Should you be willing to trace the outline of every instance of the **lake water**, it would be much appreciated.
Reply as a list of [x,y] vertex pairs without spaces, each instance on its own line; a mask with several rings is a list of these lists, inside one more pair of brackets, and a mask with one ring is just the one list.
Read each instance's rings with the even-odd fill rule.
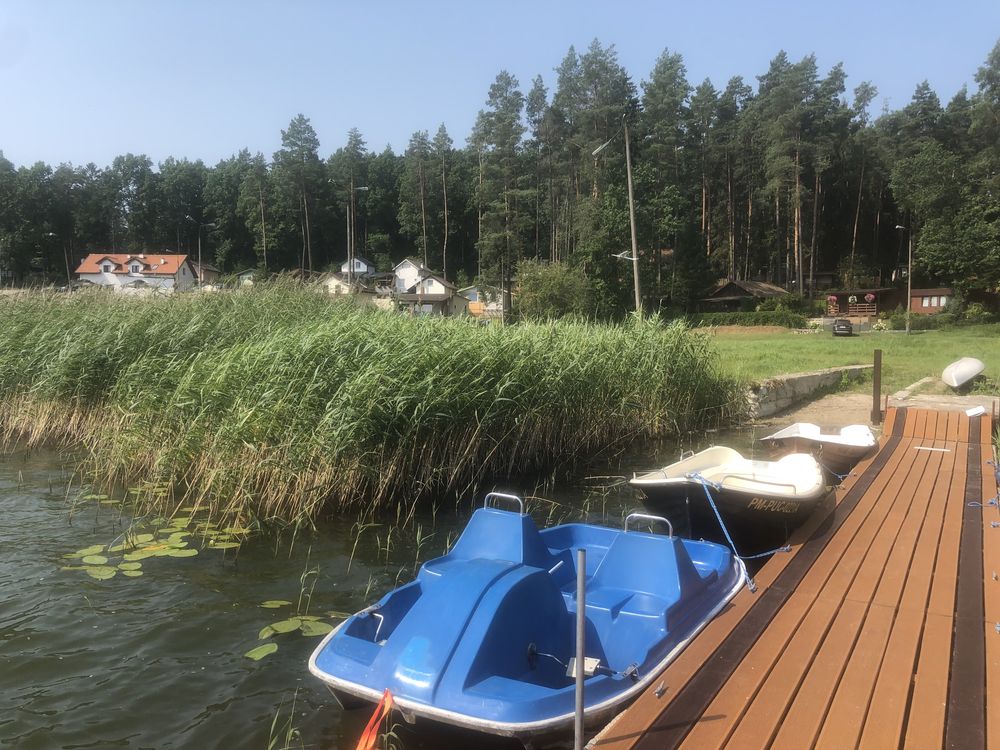
[[[154,557],[142,561],[142,577],[95,580],[79,570],[60,569],[81,562],[64,556],[92,545],[111,545],[126,528],[114,507],[68,502],[76,493],[67,459],[51,451],[17,451],[0,458],[0,747],[23,748],[268,748],[270,739],[292,726],[299,732],[291,747],[354,748],[370,712],[343,711],[305,665],[319,639],[294,632],[259,641],[258,632],[268,624],[305,611],[331,623],[379,598],[386,590],[413,577],[420,562],[442,553],[463,527],[472,509],[467,505],[423,512],[403,529],[382,525],[362,528],[351,518],[325,523],[314,532],[252,537],[237,552],[207,549],[190,558]],[[627,486],[594,489],[612,479],[582,480],[559,488],[503,487],[538,497],[528,505],[538,521],[587,520],[619,525],[624,511],[639,504]],[[459,734],[426,736],[398,726],[405,747],[520,747]],[[624,474],[676,459],[675,446],[648,447],[612,467],[591,467],[590,474]],[[273,639],[279,650],[257,662],[243,656],[247,651]],[[260,607],[265,600],[289,600],[293,604],[275,610]]]

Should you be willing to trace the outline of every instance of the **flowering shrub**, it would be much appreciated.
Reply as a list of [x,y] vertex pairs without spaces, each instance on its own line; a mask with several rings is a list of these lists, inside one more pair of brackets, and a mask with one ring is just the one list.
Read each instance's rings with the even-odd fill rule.
[[849,304],[856,304],[857,302],[857,296],[855,295],[850,295],[848,299]]
[[826,299],[829,304],[835,304],[837,301],[837,297],[834,295],[828,295]]
[[872,323],[871,328],[872,331],[884,331],[889,330],[889,325],[886,320],[880,319]]
[[874,302],[875,300],[875,295],[871,293],[867,293],[864,298],[866,302],[870,304]]

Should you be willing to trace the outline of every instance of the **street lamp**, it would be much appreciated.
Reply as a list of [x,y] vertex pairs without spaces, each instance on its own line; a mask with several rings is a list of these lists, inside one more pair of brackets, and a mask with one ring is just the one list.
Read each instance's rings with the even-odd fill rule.
[[[630,149],[630,141],[627,120],[627,114],[622,115],[622,126],[619,132],[624,131],[626,158],[628,194],[632,255],[633,275],[636,314],[641,317],[642,311],[637,242],[636,224],[634,204],[633,183]],[[592,156],[596,158],[614,139],[618,133],[611,138],[592,152]]]
[[910,334],[911,328],[912,287],[912,233],[907,227],[896,224],[895,229],[899,231],[908,231],[908,254],[907,277],[907,302],[905,322],[905,331],[907,335]]
[[185,219],[198,225],[198,262],[197,283],[200,288],[203,282],[202,251],[201,236],[201,228],[217,228],[218,222],[201,223],[196,220],[190,215],[186,215]]

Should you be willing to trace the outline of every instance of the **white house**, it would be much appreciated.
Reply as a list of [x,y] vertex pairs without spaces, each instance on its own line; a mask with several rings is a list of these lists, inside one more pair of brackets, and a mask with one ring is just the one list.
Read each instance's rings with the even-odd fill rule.
[[[414,275],[412,269],[413,261],[407,260],[397,266],[397,289],[411,277],[415,276],[414,282],[401,291],[395,291],[395,298],[399,305],[414,314],[427,314],[449,316],[461,315],[468,312],[469,300],[458,294],[455,286],[442,277],[436,275],[421,266],[417,267]],[[399,271],[403,271],[406,275],[401,279]]]
[[395,276],[393,288],[398,292],[405,292],[415,285],[419,279],[422,271],[424,270],[422,263],[411,258],[406,258],[393,268],[393,272]]
[[92,253],[87,256],[76,270],[78,279],[123,292],[133,292],[139,290],[169,292],[187,290],[194,285],[196,277],[194,268],[187,255],[179,254],[155,253],[124,254],[119,253]]
[[[361,256],[355,256],[353,259],[353,277],[364,277],[373,275],[376,271],[375,265],[369,260]],[[342,274],[347,275],[351,267],[350,258],[341,264],[340,269]]]

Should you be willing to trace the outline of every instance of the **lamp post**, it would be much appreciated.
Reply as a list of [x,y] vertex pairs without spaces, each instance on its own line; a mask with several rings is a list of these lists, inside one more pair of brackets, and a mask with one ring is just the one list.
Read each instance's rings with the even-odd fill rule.
[[198,262],[197,283],[200,289],[203,282],[202,251],[201,234],[202,228],[217,228],[218,222],[201,223],[196,220],[190,215],[186,215],[185,219],[198,225],[198,238],[197,242]]
[[[632,255],[633,277],[636,314],[641,317],[642,310],[636,225],[634,202],[632,170],[630,148],[630,141],[627,120],[627,114],[622,115],[622,126],[619,132],[624,131],[627,177],[629,212]],[[617,137],[617,132],[614,136],[592,152],[594,159]],[[620,255],[616,257],[624,257]]]
[[907,227],[896,224],[895,229],[899,231],[907,231],[908,235],[908,253],[907,276],[907,302],[905,322],[905,331],[908,336],[911,330],[912,287],[912,233]]

